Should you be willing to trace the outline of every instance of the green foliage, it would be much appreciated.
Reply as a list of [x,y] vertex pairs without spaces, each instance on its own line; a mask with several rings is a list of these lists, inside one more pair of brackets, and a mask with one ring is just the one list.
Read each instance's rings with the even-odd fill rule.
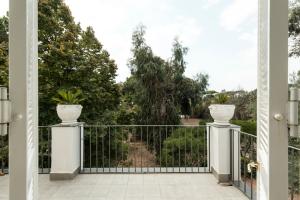
[[256,135],[257,131],[257,125],[256,121],[250,120],[232,120],[231,123],[237,125],[241,127],[241,131],[247,133],[251,134]]
[[107,51],[102,48],[102,45],[95,36],[93,29],[89,27],[85,30],[81,29],[80,25],[75,23],[70,11],[66,4],[61,0],[40,0],[39,3],[39,63],[39,118],[40,124],[50,124],[58,122],[55,109],[56,105],[51,99],[57,92],[60,88],[77,88],[83,91],[83,95],[85,100],[82,104],[85,108],[81,116],[81,120],[87,123],[105,123],[112,124],[115,119],[113,112],[119,104],[119,99],[120,95],[119,88],[115,81],[117,67]]
[[216,104],[223,104],[227,103],[229,98],[228,98],[227,94],[221,93],[219,94],[217,94],[214,99],[213,102]]
[[288,158],[289,162],[288,169],[289,167],[288,174],[289,188],[290,198],[291,200],[295,200],[295,196],[297,193],[298,195],[300,191],[299,176],[300,156],[299,151],[290,149],[289,150]]
[[0,19],[0,73],[0,85],[2,85],[7,86],[8,84],[8,17],[4,16],[1,18]]
[[145,38],[145,26],[139,26],[132,36],[132,42],[133,46],[132,51],[133,56],[130,60],[129,65],[132,75],[124,84],[131,87],[129,91],[132,97],[132,101],[137,107],[136,109],[137,113],[136,124],[179,124],[179,114],[189,115],[193,115],[195,107],[201,96],[201,93],[207,89],[208,83],[208,75],[204,74],[198,74],[195,79],[188,78],[183,75],[186,67],[186,63],[184,58],[188,51],[188,49],[181,44],[177,38],[174,41],[170,60],[165,60],[155,55],[150,46],[147,45]]
[[299,73],[294,72],[290,74],[290,83],[292,87],[299,87],[300,85],[300,71],[297,72]]
[[181,109],[181,114],[184,115],[190,115],[194,116],[197,112],[197,105],[201,100],[201,95],[206,91],[208,84],[208,80],[209,78],[207,74],[197,74],[195,78],[193,79],[182,76],[184,77],[176,84],[177,94],[178,92],[177,101],[179,102]]
[[74,91],[68,90],[70,91],[64,90],[66,89],[62,89],[57,91],[57,97],[53,97],[52,100],[56,102],[58,104],[66,104],[70,105],[79,104],[85,99],[81,97],[82,95],[82,91],[78,89]]
[[127,140],[128,132],[119,127],[108,127],[102,126],[104,127],[87,128],[85,129],[84,146],[84,150],[88,155],[84,161],[84,168],[100,168],[105,167],[103,168],[114,167],[119,167],[123,166],[127,158],[129,146],[127,142],[123,142]]
[[175,100],[175,87],[174,78],[179,75],[174,73],[175,70],[171,64],[159,57],[154,55],[151,48],[145,43],[145,27],[139,26],[132,36],[132,45],[133,43],[132,52],[133,56],[130,60],[129,64],[132,74],[131,83],[133,87],[134,95],[134,102],[138,107],[137,119],[136,124],[179,124],[179,116]]
[[245,120],[256,120],[257,116],[256,117],[257,113],[257,90],[254,90],[249,92],[243,91],[239,91],[234,94],[230,95],[230,97],[228,103],[233,104],[236,106],[234,117],[234,119]]
[[127,81],[120,86],[121,90],[121,99],[119,108],[117,112],[117,124],[126,125],[135,124],[135,122],[137,118],[138,107],[134,102],[134,91],[135,79],[132,78],[134,77],[131,77],[127,79]]
[[163,147],[161,152],[161,156],[157,156],[158,161],[165,167],[169,166],[176,167],[182,166],[197,167],[205,167],[207,163],[205,151],[206,145],[205,129],[198,129],[196,130],[192,128],[177,128],[163,143]]
[[290,5],[289,20],[289,36],[292,41],[293,41],[292,44],[289,55],[299,57],[300,55],[300,22],[300,5],[299,1],[297,2],[296,2],[292,5]]
[[[38,13],[39,67],[39,124],[46,125],[60,122],[55,111],[56,104],[51,99],[55,96],[58,90],[62,88],[77,88],[82,90],[86,100],[82,103],[85,108],[81,116],[81,120],[87,123],[114,123],[115,117],[113,113],[119,104],[120,91],[115,81],[117,67],[107,51],[103,49],[101,44],[95,36],[95,31],[90,27],[83,31],[80,25],[75,23],[70,10],[63,0],[39,0],[38,5]],[[0,85],[8,85],[8,18],[3,16],[0,20]]]
[[8,148],[8,135],[4,136],[0,136],[0,170],[3,169],[7,169],[8,165],[8,155],[9,157]]

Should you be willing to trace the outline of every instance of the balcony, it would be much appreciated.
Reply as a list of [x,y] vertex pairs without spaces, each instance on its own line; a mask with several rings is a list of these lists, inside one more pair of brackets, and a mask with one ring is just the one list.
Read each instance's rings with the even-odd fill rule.
[[[216,174],[219,169],[216,163],[216,147],[213,142],[217,134],[210,124],[202,126],[187,125],[167,126],[151,125],[113,125],[93,126],[78,124],[78,126],[67,126],[39,127],[39,199],[57,200],[62,199],[104,199],[109,200],[120,199],[186,199],[190,200],[197,199],[234,200],[255,199],[256,182],[255,180],[256,174],[247,172],[247,164],[256,157],[256,137],[239,131],[239,127],[233,126],[227,128],[229,141],[227,148],[230,155],[225,154],[221,157],[231,159],[228,174],[229,179],[222,184],[218,184],[219,180]],[[66,180],[50,180],[52,175],[67,162],[71,162],[72,156],[63,156],[69,145],[73,139],[59,138],[66,134],[71,130],[76,141],[72,153],[77,160],[80,168],[79,173],[74,179]],[[0,178],[0,200],[8,200],[8,183],[9,175]],[[2,160],[2,171],[8,173],[8,160]],[[0,144],[7,145],[8,137],[0,137]],[[62,146],[57,146],[57,141],[63,141]],[[62,179],[67,178],[65,173]]]
[[[237,199],[256,199],[256,170],[249,171],[249,163],[256,160],[257,152],[257,136],[240,131],[238,126],[232,125],[226,128],[216,128],[212,123],[203,126],[193,125],[86,125],[80,123],[74,126],[39,126],[39,198],[52,200],[65,199],[104,199],[108,200],[119,199],[214,199],[222,200]],[[62,165],[63,161],[70,162],[72,155],[60,157],[58,155],[63,155],[72,139],[60,138],[67,134],[69,129],[73,130],[72,134],[76,140],[72,150],[74,157],[78,158],[79,174],[72,180],[50,180],[51,171],[55,173],[57,165]],[[299,194],[299,147],[290,145],[289,150],[289,187],[291,200],[297,199]],[[0,200],[8,200],[8,156],[3,154],[2,150],[0,170],[7,175],[0,178]],[[221,157],[230,160],[228,175],[229,179],[223,184],[218,184],[219,180],[215,173],[219,170],[216,162],[222,162]],[[230,153],[226,156],[225,151],[220,155],[216,154],[221,145],[216,142],[216,136],[224,134],[217,130],[227,131],[228,145],[224,147]],[[8,135],[0,137],[0,150],[8,146]],[[53,138],[63,142],[61,148],[52,144]],[[53,158],[56,163],[53,168]],[[226,143],[223,137],[222,143]]]

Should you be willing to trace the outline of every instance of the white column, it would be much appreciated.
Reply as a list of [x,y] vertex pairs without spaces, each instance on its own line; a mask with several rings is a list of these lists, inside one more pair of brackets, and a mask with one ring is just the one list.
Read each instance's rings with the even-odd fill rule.
[[38,55],[37,12],[37,0],[10,0],[9,14],[9,88],[10,98],[12,102],[13,121],[10,125],[9,136],[9,170],[10,174],[9,187],[9,200],[37,200],[38,190],[38,138],[38,68],[37,59]]
[[[284,200],[288,198],[288,146],[287,117],[286,112],[288,96],[288,86],[287,82],[288,76],[288,0],[261,0],[259,3],[259,46],[258,85],[258,161],[260,165],[258,171],[258,183],[257,200]],[[277,114],[277,120],[273,117]]]

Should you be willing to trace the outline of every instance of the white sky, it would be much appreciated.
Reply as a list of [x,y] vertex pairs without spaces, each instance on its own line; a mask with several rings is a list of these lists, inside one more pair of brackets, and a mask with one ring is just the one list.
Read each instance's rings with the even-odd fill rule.
[[[224,89],[229,90],[241,88],[249,90],[256,88],[257,48],[257,19],[258,5],[257,0],[191,0],[187,1],[177,0],[75,0],[66,0],[67,5],[69,5],[76,21],[81,23],[82,27],[91,26],[94,28],[97,37],[104,46],[109,52],[118,65],[118,74],[117,81],[124,81],[130,74],[127,63],[131,55],[130,51],[131,45],[131,35],[136,26],[141,23],[147,27],[146,38],[148,43],[156,54],[166,59],[171,56],[172,41],[177,36],[189,50],[188,56],[186,58],[188,64],[185,75],[192,77],[197,73],[204,72],[210,74],[210,89],[220,90]],[[290,59],[289,64],[290,72],[295,71],[300,69],[300,63],[299,59]],[[4,15],[8,9],[8,0],[0,0],[0,15]]]

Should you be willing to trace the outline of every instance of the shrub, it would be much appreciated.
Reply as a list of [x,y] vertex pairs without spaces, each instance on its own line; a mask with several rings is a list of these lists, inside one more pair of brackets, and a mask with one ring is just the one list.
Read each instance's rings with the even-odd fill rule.
[[237,125],[241,127],[241,131],[244,132],[256,135],[257,125],[256,121],[250,120],[232,120],[231,123]]
[[205,167],[207,162],[206,157],[207,152],[206,145],[206,138],[204,129],[194,128],[179,128],[173,132],[170,137],[167,138],[163,143],[163,147],[161,152],[161,156],[157,156],[158,160],[161,164],[161,166],[167,167],[171,166],[176,167],[182,166],[181,167],[187,166],[192,167]]

